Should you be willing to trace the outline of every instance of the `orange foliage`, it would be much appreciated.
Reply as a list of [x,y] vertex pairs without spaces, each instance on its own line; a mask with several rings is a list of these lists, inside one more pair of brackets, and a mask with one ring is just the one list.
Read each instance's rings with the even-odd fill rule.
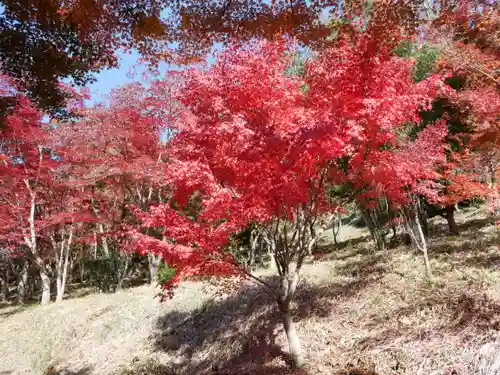
[[[474,131],[470,138],[469,147],[474,151],[465,159],[460,160],[460,168],[480,174],[489,187],[488,194],[494,208],[499,202],[498,170],[500,166],[500,44],[500,9],[491,1],[463,1],[458,1],[458,6],[443,8],[437,19],[433,21],[434,32],[443,47],[441,59],[439,65],[443,73],[449,72],[464,79],[464,86],[453,99],[463,121],[469,125]],[[452,185],[447,189],[453,191],[451,196],[467,198],[468,194],[481,193],[481,188],[473,184],[463,175],[450,176]]]

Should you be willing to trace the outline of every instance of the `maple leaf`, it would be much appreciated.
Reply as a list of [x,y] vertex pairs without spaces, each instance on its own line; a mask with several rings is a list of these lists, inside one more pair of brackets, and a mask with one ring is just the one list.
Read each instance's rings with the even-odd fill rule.
[[[219,261],[213,271],[218,274],[224,269],[219,258],[231,235],[253,223],[266,226],[277,220],[296,221],[298,210],[309,206],[308,215],[316,216],[335,208],[324,192],[325,183],[349,183],[359,190],[368,188],[367,197],[388,196],[397,203],[405,204],[414,192],[437,196],[434,168],[444,161],[443,137],[447,134],[443,122],[427,128],[412,142],[398,136],[404,123],[418,120],[420,110],[429,106],[436,95],[445,93],[447,89],[440,77],[435,75],[416,84],[411,80],[412,62],[394,57],[388,49],[374,50],[369,35],[360,34],[357,44],[336,46],[326,50],[316,59],[306,63],[305,74],[299,77],[286,74],[287,69],[293,62],[293,46],[280,41],[270,42],[259,41],[244,48],[234,45],[219,53],[215,65],[175,73],[182,81],[168,93],[179,104],[172,125],[177,131],[168,144],[169,159],[166,177],[173,193],[170,202],[152,207],[149,212],[136,214],[145,227],[162,228],[167,245],[135,236],[139,251],[157,246],[169,260],[191,272],[204,272],[203,264],[216,257]],[[196,214],[188,216],[183,213],[195,193],[200,201]],[[337,173],[334,159],[349,158],[348,171]],[[232,273],[236,270],[234,258],[229,253],[225,259]],[[185,253],[188,246],[195,250],[182,260],[176,252]],[[180,270],[173,285],[183,278],[184,271]]]

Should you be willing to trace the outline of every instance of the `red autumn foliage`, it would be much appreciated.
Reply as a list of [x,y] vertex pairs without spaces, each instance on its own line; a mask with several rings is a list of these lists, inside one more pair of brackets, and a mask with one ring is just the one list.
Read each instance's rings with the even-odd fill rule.
[[61,160],[50,136],[50,125],[42,123],[42,114],[24,97],[20,95],[14,99],[16,103],[11,114],[4,120],[2,130],[2,152],[5,156],[0,174],[0,200],[2,207],[0,214],[0,244],[11,249],[21,249],[25,256],[33,260],[40,273],[42,281],[42,305],[50,301],[50,280],[48,275],[47,264],[58,257],[59,244],[65,242],[69,237],[69,243],[81,225],[77,224],[97,220],[91,213],[86,197],[67,184],[68,180],[67,169]]
[[[355,45],[345,44],[328,50],[307,65],[305,77],[290,76],[284,73],[291,63],[292,55],[284,43],[260,42],[246,48],[231,48],[219,54],[215,66],[181,72],[183,83],[173,96],[179,103],[179,111],[175,124],[177,132],[170,142],[168,180],[174,189],[171,202],[153,208],[149,214],[138,213],[145,227],[164,227],[165,241],[135,233],[138,248],[144,250],[154,249],[178,269],[177,275],[166,287],[174,286],[185,276],[200,275],[243,274],[243,270],[225,249],[230,235],[244,228],[251,222],[265,224],[278,217],[295,222],[298,207],[311,206],[315,216],[332,209],[323,190],[326,183],[352,183],[362,199],[386,195],[401,205],[408,203],[413,192],[437,197],[438,191],[430,181],[438,176],[432,169],[444,160],[443,138],[446,134],[445,125],[438,124],[423,131],[415,142],[399,135],[404,123],[418,120],[418,110],[429,106],[435,95],[447,90],[440,77],[434,76],[417,84],[411,82],[411,62],[393,57],[388,49],[384,50],[367,35],[361,35]],[[202,195],[202,209],[194,219],[183,214],[181,208],[196,191]],[[343,170],[336,165],[339,158],[349,158],[347,170]]]
[[167,204],[159,206],[143,219],[146,226],[165,227],[164,237],[176,240],[169,244],[149,237],[138,239],[139,246],[145,248],[156,247],[177,269],[177,275],[169,284],[174,285],[183,277],[194,275],[243,273],[234,259],[224,248],[231,234],[246,227],[251,222],[265,222],[275,217],[291,219],[297,206],[315,201],[316,213],[322,212],[328,204],[324,195],[320,194],[323,181],[320,163],[314,161],[314,149],[304,147],[304,131],[314,127],[314,119],[302,104],[306,96],[301,90],[303,80],[284,74],[291,57],[284,54],[285,48],[283,44],[261,43],[246,49],[230,49],[218,55],[218,63],[208,71],[193,70],[183,73],[184,85],[175,97],[183,108],[176,123],[178,133],[171,141],[169,180],[174,188],[172,199],[177,204],[187,204],[187,198],[197,191],[203,195],[203,209],[195,220],[188,218]]
[[108,105],[98,105],[93,108],[81,108],[82,119],[74,123],[60,123],[55,131],[55,137],[60,147],[62,157],[68,168],[68,172],[72,177],[71,186],[84,192],[90,202],[90,209],[99,220],[98,224],[87,230],[86,236],[78,240],[94,244],[102,242],[108,252],[107,237],[119,242],[122,251],[130,248],[127,233],[135,224],[135,220],[128,211],[127,205],[134,204],[138,209],[147,211],[153,201],[157,203],[169,192],[161,188],[165,186],[165,170],[162,158],[163,146],[159,140],[164,127],[162,118],[164,107],[157,105],[152,111],[151,104],[146,98],[144,88],[139,84],[131,84],[112,91]]
[[473,129],[473,133],[469,138],[468,146],[472,152],[454,161],[456,169],[461,170],[460,174],[454,174],[447,179],[453,184],[446,189],[449,202],[458,202],[460,198],[476,196],[479,191],[477,184],[478,176],[487,186],[481,195],[489,197],[492,208],[498,207],[500,192],[496,182],[496,172],[500,165],[500,123],[498,115],[500,111],[500,86],[499,41],[500,14],[495,2],[462,1],[459,8],[444,8],[440,16],[433,22],[436,34],[444,48],[439,66],[442,72],[460,77],[464,83],[462,88],[450,98],[458,110],[462,120]]
[[[398,205],[408,203],[412,192],[433,196],[437,194],[426,181],[434,179],[436,175],[433,171],[433,166],[444,161],[442,140],[446,133],[445,124],[437,124],[422,132],[415,142],[401,135],[405,124],[419,121],[419,111],[430,106],[435,95],[445,95],[449,90],[438,76],[433,76],[415,85],[411,79],[412,61],[396,58],[387,50],[377,50],[377,44],[372,42],[370,36],[361,37],[355,46],[344,45],[340,48],[327,51],[324,55],[309,67],[310,99],[315,109],[315,115],[320,121],[320,126],[323,137],[318,138],[321,143],[331,135],[331,129],[340,129],[345,132],[349,150],[346,154],[350,159],[346,170],[331,168],[332,180],[338,183],[349,182],[361,194],[359,198],[368,200],[385,195]],[[331,147],[324,147],[327,151]]]

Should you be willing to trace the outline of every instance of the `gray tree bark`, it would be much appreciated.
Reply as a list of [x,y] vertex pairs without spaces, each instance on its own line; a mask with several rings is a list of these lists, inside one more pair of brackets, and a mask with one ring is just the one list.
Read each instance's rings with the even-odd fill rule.
[[285,333],[288,341],[290,358],[294,368],[301,368],[304,364],[304,360],[300,340],[294,324],[290,310],[290,304],[294,296],[298,282],[298,273],[294,272],[290,277],[283,276],[282,275],[278,301],[278,305],[283,323]]
[[148,261],[150,277],[150,284],[154,286],[155,284],[156,286],[158,270],[160,264],[161,258],[159,255],[156,255],[152,253],[148,253]]
[[[45,263],[41,257],[39,252],[36,233],[35,218],[35,209],[37,196],[28,179],[24,180],[31,197],[30,211],[28,219],[29,227],[29,235],[24,236],[24,240],[29,249],[31,255],[34,259],[40,275],[42,285],[41,306],[50,303],[50,280]],[[40,150],[40,160],[42,159],[41,148]],[[27,267],[26,269],[26,279],[27,277]]]
[[427,277],[430,281],[432,278],[432,271],[428,255],[427,242],[419,219],[418,212],[418,207],[414,204],[415,205],[408,206],[402,209],[403,214],[405,218],[405,225],[407,234],[411,237],[411,240],[415,249],[422,252],[424,259],[425,266]]
[[0,258],[0,266],[1,264],[0,271],[0,301],[4,301],[8,300],[9,296],[9,276],[10,270],[9,261],[6,256]]
[[332,231],[334,243],[336,246],[338,243],[338,239],[342,225],[342,215],[337,213],[335,213],[333,218],[332,219]]
[[[67,240],[66,237],[66,230],[62,231],[63,236],[63,240],[60,244],[60,252],[58,255],[56,270],[56,283],[57,287],[56,298],[56,302],[59,302],[63,300],[67,281],[69,262],[69,257],[72,244],[73,234],[73,228],[70,228]],[[57,253],[57,245],[53,248]]]
[[316,238],[312,236],[312,232],[310,224],[317,219],[314,204],[296,207],[293,221],[277,218],[271,223],[260,229],[262,237],[267,244],[272,261],[275,265],[280,281],[278,289],[262,280],[248,273],[252,277],[260,282],[270,294],[276,298],[277,303],[284,329],[288,342],[291,364],[296,368],[300,368],[304,362],[300,340],[292,318],[290,307],[291,302],[295,296],[299,278],[299,274],[304,260],[316,242]]
[[454,214],[455,208],[454,206],[447,206],[445,209],[445,217],[447,221],[449,227],[450,233],[454,235],[458,235],[460,234],[460,230],[456,222]]
[[28,264],[27,260],[23,260],[23,265],[21,270],[19,274],[15,275],[17,276],[17,302],[20,303],[24,303],[25,299],[26,299],[28,279]]
[[125,280],[127,276],[129,265],[129,256],[128,254],[124,254],[125,256],[125,262],[124,266],[123,271],[119,276],[118,284],[117,285],[117,289],[122,289],[123,285],[123,283]]
[[41,302],[39,303],[43,306],[44,305],[48,305],[50,302],[50,278],[45,268],[46,267],[41,267],[40,270],[41,285],[42,287]]
[[377,218],[374,210],[363,208],[365,207],[360,207],[364,221],[369,230],[371,235],[375,242],[376,246],[378,250],[385,250],[385,241],[378,225]]

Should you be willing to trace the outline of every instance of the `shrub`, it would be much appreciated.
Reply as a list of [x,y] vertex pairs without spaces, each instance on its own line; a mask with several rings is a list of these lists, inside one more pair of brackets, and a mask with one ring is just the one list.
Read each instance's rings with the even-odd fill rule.
[[84,262],[89,285],[97,290],[106,293],[115,292],[118,286],[120,278],[125,268],[125,259],[116,254],[108,257],[100,257],[93,259],[86,259]]
[[176,272],[176,269],[163,262],[161,262],[159,268],[158,267],[157,280],[158,284],[162,284],[168,281],[175,276]]

